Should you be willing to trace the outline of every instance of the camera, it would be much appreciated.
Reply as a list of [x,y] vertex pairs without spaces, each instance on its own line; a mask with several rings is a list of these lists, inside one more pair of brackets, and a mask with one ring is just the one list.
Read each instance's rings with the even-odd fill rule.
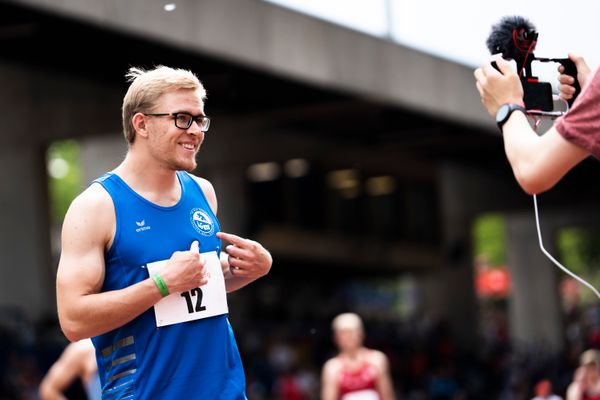
[[[580,93],[581,89],[577,80],[577,70],[573,61],[568,58],[544,58],[536,57],[533,52],[537,44],[538,34],[533,24],[521,16],[508,16],[501,19],[497,24],[493,26],[489,37],[486,42],[487,47],[491,54],[501,53],[503,58],[507,60],[515,60],[517,67],[517,71],[521,80],[524,92],[523,100],[527,110],[542,111],[542,112],[553,111],[552,85],[548,82],[543,82],[533,75],[532,68],[533,61],[559,63],[565,68],[563,73],[574,77],[575,95],[567,102],[571,106],[576,97]],[[494,61],[493,66],[498,69]]]

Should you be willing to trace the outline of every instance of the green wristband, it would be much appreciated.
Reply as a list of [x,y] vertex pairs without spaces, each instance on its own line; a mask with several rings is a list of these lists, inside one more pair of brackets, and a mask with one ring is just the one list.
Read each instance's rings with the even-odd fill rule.
[[166,284],[161,276],[158,273],[154,273],[150,275],[156,285],[162,297],[165,297],[169,295],[169,290]]

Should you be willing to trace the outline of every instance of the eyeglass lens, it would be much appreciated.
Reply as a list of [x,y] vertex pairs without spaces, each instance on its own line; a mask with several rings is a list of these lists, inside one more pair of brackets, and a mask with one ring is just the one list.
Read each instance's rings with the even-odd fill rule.
[[189,114],[185,113],[177,113],[175,116],[175,123],[178,128],[183,129],[188,129],[192,124],[195,119],[198,125],[199,125],[200,129],[204,131],[208,130],[209,125],[210,121],[208,117],[202,116],[195,117]]

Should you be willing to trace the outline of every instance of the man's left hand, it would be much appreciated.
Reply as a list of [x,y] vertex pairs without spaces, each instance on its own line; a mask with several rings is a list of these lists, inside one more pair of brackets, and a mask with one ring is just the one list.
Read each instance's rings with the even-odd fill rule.
[[224,232],[218,232],[217,237],[232,244],[225,247],[228,256],[229,270],[232,276],[254,279],[259,278],[269,273],[272,263],[272,258],[270,253],[258,242],[248,239],[242,238],[236,235]]

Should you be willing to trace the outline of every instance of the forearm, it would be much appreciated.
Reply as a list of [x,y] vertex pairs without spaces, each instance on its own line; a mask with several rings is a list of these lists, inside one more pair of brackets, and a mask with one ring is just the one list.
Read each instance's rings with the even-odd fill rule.
[[131,321],[158,302],[162,298],[153,280],[149,278],[124,289],[106,292],[83,295],[76,298],[62,295],[59,287],[58,301],[59,320],[64,333],[70,340],[74,341],[95,336],[117,328]]
[[518,112],[514,112],[503,127],[503,135],[505,152],[516,179],[524,190],[529,193],[535,185],[535,179],[537,175],[537,170],[536,159],[540,153],[540,139],[530,126],[526,116],[522,113]]
[[321,376],[321,400],[336,400],[339,398],[338,381],[339,369],[336,365],[335,359],[331,359],[326,362],[323,368]]
[[74,378],[68,371],[62,371],[65,369],[60,367],[58,371],[54,365],[48,372],[40,384],[39,391],[40,400],[66,400],[66,398],[62,392]]
[[386,356],[382,353],[377,353],[379,357],[375,361],[375,365],[379,365],[380,372],[376,384],[377,389],[380,394],[382,400],[394,400],[395,398],[394,389],[389,368],[389,362]]
[[39,390],[39,394],[40,400],[66,400],[66,397],[63,395],[61,390],[53,385],[52,383],[45,379],[40,385]]
[[522,188],[529,194],[538,194],[551,188],[570,170],[589,155],[588,151],[570,142],[561,135],[554,126],[539,137],[530,127],[526,117],[521,113],[515,112],[504,126],[503,130],[506,155],[510,163],[516,178]]
[[381,382],[376,386],[378,386],[378,390],[381,395],[382,400],[394,400],[395,398],[393,386],[392,382],[391,382],[390,378],[386,378]]
[[42,385],[40,388],[39,392],[40,400],[67,400],[67,398],[60,392],[50,387]]
[[229,293],[240,289],[254,281],[259,278],[252,278],[236,276],[232,275],[228,269],[224,274],[226,290],[228,294]]
[[330,384],[328,383],[324,385],[321,391],[321,400],[337,400],[339,396],[338,395],[338,391],[334,384]]

